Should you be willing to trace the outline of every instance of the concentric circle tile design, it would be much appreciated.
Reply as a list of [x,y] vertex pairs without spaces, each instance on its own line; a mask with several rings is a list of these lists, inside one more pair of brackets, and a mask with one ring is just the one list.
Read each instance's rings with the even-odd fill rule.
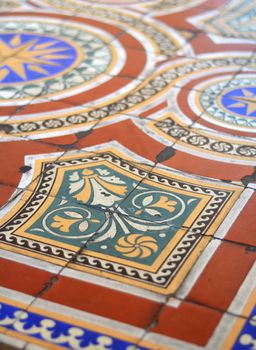
[[63,95],[68,96],[76,93],[76,89],[83,91],[102,83],[101,77],[106,79],[107,74],[118,74],[123,65],[125,57],[124,50],[120,46],[118,55],[116,46],[107,44],[113,38],[109,34],[91,26],[77,24],[73,22],[66,22],[64,27],[58,19],[44,19],[35,15],[26,17],[20,16],[1,19],[0,28],[1,61],[0,72],[0,104],[8,105],[8,103],[23,104],[34,96],[46,97],[60,99]]
[[250,74],[231,80],[233,76],[229,76],[224,79],[223,78],[215,79],[210,83],[200,84],[197,86],[200,90],[199,94],[192,93],[191,99],[196,99],[191,104],[195,103],[198,107],[198,113],[206,120],[211,121],[217,125],[218,125],[236,130],[252,132],[256,132],[256,124],[255,115],[256,105],[255,98],[256,76],[254,77]]
[[256,93],[255,4],[250,0],[0,0],[0,283],[0,342],[20,349],[121,350],[240,350],[255,346],[256,289],[255,237],[256,217]]
[[41,79],[45,77],[51,77],[61,73],[75,64],[78,55],[74,47],[69,43],[65,41],[47,36],[32,35],[23,33],[21,34],[4,34],[0,34],[1,48],[1,59],[2,63],[0,71],[1,84],[16,84],[22,82],[29,82]]
[[[157,52],[164,55],[176,54],[180,50],[182,49],[185,43],[181,36],[178,35],[176,31],[153,18],[149,16],[144,16],[135,12],[122,9],[105,7],[103,6],[88,6],[88,4],[83,2],[76,2],[76,0],[32,0],[37,4],[43,6],[48,6],[59,11],[63,11],[63,13],[67,13],[75,8],[80,16],[94,18],[105,23],[109,23],[110,21],[121,27],[125,31],[133,31],[140,40],[150,40]],[[192,54],[193,52],[189,46],[188,54]],[[153,49],[149,47],[148,51]]]
[[204,3],[206,1],[204,0],[185,1],[183,0],[158,0],[151,3],[146,3],[141,4],[141,7],[145,9],[147,11],[153,11],[154,14],[159,15],[165,15],[171,13],[179,12],[186,9],[192,8]]
[[[171,75],[179,88],[174,89],[169,98],[169,112],[164,113],[154,121],[149,121],[150,127],[162,137],[176,142],[184,150],[188,152],[194,151],[198,154],[208,158],[210,154],[223,161],[240,162],[255,162],[256,149],[252,137],[255,133],[254,104],[254,77],[250,74],[245,74],[231,81],[233,75],[244,63],[251,68],[255,67],[255,61],[249,57],[231,57],[224,58],[224,52],[222,57],[203,58],[193,62],[186,62],[173,67],[164,75]],[[231,75],[222,77],[228,70]],[[242,117],[242,113],[248,114]],[[179,70],[183,74],[178,74]]]
[[192,0],[187,1],[183,0],[146,0],[142,1],[134,0],[102,0],[98,1],[94,0],[72,0],[74,4],[79,4],[86,3],[96,5],[103,5],[121,7],[129,7],[138,9],[146,12],[149,11],[156,15],[164,14],[173,13],[181,11],[185,9],[192,8],[204,3],[205,0],[198,0],[190,1]]
[[[116,114],[129,112],[130,108],[134,108],[158,90],[144,89],[145,97],[141,98],[129,94],[137,88],[156,65],[161,50],[169,50],[171,45],[180,47],[185,43],[183,39],[171,31],[164,33],[155,21],[138,22],[136,17],[131,17],[132,23],[137,23],[137,28],[129,30],[125,35],[115,39],[111,33],[120,27],[104,24],[104,30],[96,26],[102,27],[99,22],[91,19],[85,19],[81,21],[67,19],[64,27],[61,20],[55,16],[43,14],[40,18],[38,14],[25,16],[17,14],[12,18],[4,17],[1,23],[2,33],[2,46],[7,50],[4,57],[0,72],[2,79],[0,86],[0,104],[7,106],[30,104],[17,117],[13,116],[8,122],[10,130],[7,138],[23,135],[36,137],[71,133],[76,129],[83,127],[87,128],[101,119],[111,117]],[[121,41],[131,40],[133,45],[124,49]],[[12,59],[12,52],[19,51],[19,55]],[[101,15],[116,14],[104,11]],[[134,59],[139,59],[138,64],[134,67]],[[126,99],[126,103],[119,101],[122,96]],[[16,112],[12,109],[10,115]],[[9,115],[3,115],[4,120]],[[121,19],[125,18],[124,12]]]

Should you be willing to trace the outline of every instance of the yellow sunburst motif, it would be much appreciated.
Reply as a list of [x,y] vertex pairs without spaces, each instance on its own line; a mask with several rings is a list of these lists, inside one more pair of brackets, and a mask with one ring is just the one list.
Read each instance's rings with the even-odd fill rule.
[[229,107],[242,108],[246,107],[246,113],[248,116],[250,115],[256,111],[256,95],[252,92],[246,89],[242,89],[243,96],[232,96],[231,98],[238,102],[232,103],[234,104],[229,105]]
[[52,47],[59,41],[53,40],[43,43],[37,43],[40,39],[40,37],[27,41],[29,42],[22,43],[21,35],[16,35],[8,44],[1,40],[0,41],[0,81],[4,80],[9,75],[11,71],[15,73],[24,80],[27,80],[26,68],[31,71],[43,74],[44,75],[49,75],[49,72],[41,65],[54,66],[59,66],[63,65],[59,62],[53,61],[55,60],[72,58],[72,56],[66,54],[62,54],[62,52],[67,51],[67,47],[61,48]]

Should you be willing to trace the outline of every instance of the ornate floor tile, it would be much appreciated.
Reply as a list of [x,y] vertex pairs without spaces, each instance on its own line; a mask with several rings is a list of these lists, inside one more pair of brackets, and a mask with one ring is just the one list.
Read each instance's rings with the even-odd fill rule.
[[[33,302],[32,298],[24,294],[18,294],[15,301],[7,297],[8,290],[1,289],[1,302],[0,300],[1,309],[0,328],[6,332],[4,336],[7,341],[13,334],[16,338],[16,345],[26,346],[31,341],[35,344],[48,347],[51,343],[59,349],[89,349],[90,347],[96,349],[108,349],[111,345],[111,349],[127,349],[125,350],[133,349],[139,338],[135,332],[133,336],[114,331],[108,326],[106,321],[99,319],[99,321],[105,325],[103,326],[96,325],[86,322],[82,319],[74,321],[72,318],[68,323],[65,315],[46,310],[47,306],[57,310],[59,305],[48,303],[42,303],[38,302],[33,306],[27,306]],[[145,346],[136,347],[136,349],[142,350],[150,348],[154,350],[157,346],[148,342],[143,342]]]
[[[200,61],[184,62],[183,66],[171,67],[168,72],[162,74],[176,76],[176,83],[180,88],[173,89],[168,100],[169,107],[150,116],[148,124],[150,130],[154,131],[156,139],[167,144],[171,141],[176,143],[175,147],[184,151],[208,158],[209,154],[217,160],[228,162],[234,162],[242,164],[255,164],[255,146],[254,139],[255,135],[254,122],[254,76],[251,72],[248,64],[248,71],[238,75],[239,65],[243,66],[248,58],[231,56],[227,60],[228,69],[221,67],[225,60],[217,56],[213,58],[204,58]],[[182,69],[188,71],[179,78],[177,71]],[[196,73],[196,66],[200,66],[200,72]],[[255,72],[252,62],[251,70]],[[236,74],[235,79],[231,79]],[[215,65],[210,68],[211,64]]]
[[224,6],[217,10],[189,19],[192,23],[208,32],[216,43],[227,42],[237,42],[244,43],[245,40],[255,41],[256,36],[255,17],[255,7],[253,2],[249,0],[235,0],[227,2]]
[[[165,294],[178,288],[179,282],[208,241],[203,235],[212,235],[241,192],[241,188],[224,184],[202,182],[156,169],[151,172],[149,168],[137,166],[114,148],[104,148],[98,153],[82,153],[63,157],[53,163],[50,158],[41,157],[34,161],[33,179],[36,179],[29,188],[31,192],[25,193],[3,219],[2,231],[2,247],[20,252],[25,248],[24,253],[62,265],[69,261],[80,247],[84,246],[84,252],[75,257],[73,262],[75,268],[102,275]],[[175,262],[178,254],[179,262]]]
[[256,344],[255,327],[256,284],[255,256],[256,154],[256,105],[255,4],[247,0],[98,0],[2,0],[0,4],[0,324],[0,349],[7,350],[147,350],[253,350]]
[[[158,58],[163,54],[179,51],[184,45],[185,41],[179,34],[150,18],[139,21],[139,17],[125,12],[116,13],[103,8],[95,12],[90,7],[85,6],[85,18],[79,19],[44,13],[15,13],[14,17],[3,16],[0,28],[2,33],[1,45],[5,53],[0,68],[0,105],[8,107],[9,114],[3,118],[13,115],[12,107],[22,105],[33,98],[37,98],[16,117],[11,118],[8,124],[10,130],[8,137],[37,135],[56,135],[74,131],[81,127],[85,128],[96,123],[101,119],[127,112],[149,97],[150,90],[146,91],[146,97],[134,96],[132,93],[155,66]],[[99,22],[104,18],[113,18],[113,23],[109,24]],[[136,67],[132,63],[134,59],[138,60]],[[130,40],[132,48],[127,45]],[[119,101],[122,95],[124,100]],[[65,21],[65,27],[61,24]],[[120,35],[123,31],[127,32]],[[114,38],[119,35],[118,39]]]
[[[88,317],[89,313],[81,312],[76,313],[77,320],[70,319],[69,324],[67,321],[67,314],[70,310],[52,302],[47,302],[40,300],[36,301],[34,305],[25,310],[26,303],[31,302],[29,296],[17,293],[18,301],[12,300],[13,295],[7,297],[8,289],[1,292],[1,306],[3,311],[1,321],[2,329],[6,330],[5,337],[7,341],[14,335],[16,336],[16,344],[28,345],[31,342],[38,345],[48,347],[50,342],[60,349],[74,349],[76,345],[83,349],[89,344],[101,347],[95,347],[106,350],[110,345],[112,349],[133,349],[136,343],[136,349],[170,349],[169,345],[173,344],[172,340],[168,345],[166,336],[151,332],[148,340],[141,340],[143,337],[143,329],[132,326],[128,326],[119,322],[115,322],[115,329],[112,329],[114,325],[105,318],[95,316],[93,321],[89,324],[84,321],[84,317]],[[201,321],[205,320],[210,317],[218,319],[222,313],[214,310],[209,310],[201,306],[184,303],[184,308],[191,311],[197,312],[200,316]],[[190,348],[188,343],[183,342],[183,346]],[[15,321],[15,315],[23,315]],[[203,329],[207,330],[207,322],[205,322]],[[195,324],[198,320],[193,319]],[[163,316],[160,321],[162,323]]]
[[179,12],[185,9],[192,8],[197,6],[205,2],[204,0],[189,1],[185,2],[184,0],[146,0],[142,2],[137,0],[120,0],[122,1],[114,0],[102,0],[98,1],[92,0],[87,0],[83,1],[77,0],[65,0],[65,2],[61,2],[58,0],[50,3],[49,0],[33,0],[34,3],[43,5],[47,4],[48,6],[56,8],[61,9],[73,8],[86,10],[85,4],[105,6],[110,6],[114,8],[120,8],[125,7],[156,15],[166,14]]
[[4,17],[1,22],[1,43],[4,54],[1,70],[1,88],[0,97],[3,105],[7,105],[8,101],[15,98],[17,104],[33,95],[43,97],[48,96],[56,99],[60,92],[67,97],[75,90],[86,91],[90,87],[99,85],[96,80],[99,76],[105,80],[102,74],[116,75],[122,68],[125,53],[120,46],[117,50],[114,44],[110,47],[108,43],[114,39],[108,33],[88,25],[80,25],[71,21],[63,27],[61,19],[56,16],[56,20],[51,16],[43,18],[37,14],[38,18],[28,13],[27,18],[18,14],[13,18]]

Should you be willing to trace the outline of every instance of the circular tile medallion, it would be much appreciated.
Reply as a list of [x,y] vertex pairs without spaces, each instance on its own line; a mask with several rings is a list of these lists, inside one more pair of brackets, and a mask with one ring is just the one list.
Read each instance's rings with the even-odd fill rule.
[[[0,123],[7,123],[2,134],[3,138],[14,139],[21,136],[36,138],[55,136],[87,129],[103,119],[111,118],[114,122],[120,117],[150,100],[163,86],[155,86],[143,89],[143,97],[135,92],[156,67],[158,61],[162,59],[162,55],[171,51],[178,51],[185,43],[183,38],[174,31],[165,29],[158,21],[147,18],[142,21],[138,21],[138,16],[126,11],[97,11],[96,15],[71,18],[67,15],[51,13],[15,13],[11,16],[3,15],[0,25],[0,43],[4,50],[0,62],[0,106],[6,106],[0,113]],[[102,21],[102,17],[109,19],[108,23]],[[113,15],[117,20],[112,20]]]
[[219,100],[219,104],[229,112],[245,117],[254,118],[256,117],[256,79],[253,83],[255,84],[254,86],[248,86],[244,85],[240,88],[232,88],[228,91],[223,93],[223,94]]
[[0,103],[7,106],[9,102],[22,105],[36,96],[60,99],[63,95],[70,96],[76,93],[76,89],[87,90],[93,86],[101,84],[102,80],[111,79],[110,75],[118,73],[123,66],[125,57],[124,49],[119,45],[119,51],[115,45],[108,45],[112,38],[110,34],[88,24],[80,25],[73,21],[65,22],[65,27],[59,19],[36,17],[32,15],[26,18],[18,16],[10,18],[6,17],[1,19],[0,28]]
[[230,75],[224,78],[223,77],[210,79],[208,82],[198,85],[197,87],[200,91],[196,94],[194,93],[190,94],[192,99],[194,95],[195,103],[198,109],[197,113],[200,113],[201,118],[215,125],[219,125],[227,129],[235,130],[249,133],[256,132],[256,76],[249,74],[244,74],[231,81],[232,76]]
[[[165,72],[160,74],[173,83],[169,86],[168,107],[152,116],[147,123],[150,129],[154,131],[154,135],[159,141],[169,145],[170,141],[175,143],[175,148],[198,156],[227,162],[243,164],[255,164],[256,150],[254,138],[256,136],[255,97],[256,76],[249,71],[255,71],[255,58],[250,57],[250,53],[235,53],[231,54],[222,52],[222,54],[212,54],[199,56],[194,60],[184,59],[178,60],[165,67]],[[245,65],[247,70],[242,74],[238,73]],[[231,80],[235,75],[236,79]]]

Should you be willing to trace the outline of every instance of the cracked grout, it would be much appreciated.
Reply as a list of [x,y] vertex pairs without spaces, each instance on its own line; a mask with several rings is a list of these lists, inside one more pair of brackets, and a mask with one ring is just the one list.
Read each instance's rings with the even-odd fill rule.
[[[97,106],[93,105],[92,106],[89,102],[88,104],[85,104],[85,109],[86,107],[90,110],[97,110]],[[143,87],[144,82],[142,81],[140,81],[139,85],[133,88],[131,91],[134,92],[139,90],[142,85]],[[114,115],[129,115],[135,118],[136,118],[135,114],[130,114],[129,111],[130,108],[128,108],[128,112],[127,114],[120,112],[115,113]],[[243,73],[243,68],[247,65],[245,64],[240,67],[240,69],[233,75],[240,74],[242,71]],[[78,106],[77,102],[76,104],[69,103],[71,104],[67,104],[67,106],[71,106],[78,107]],[[43,92],[37,96],[30,102],[32,103],[34,99],[40,98],[41,95],[42,97]],[[6,121],[5,119],[5,124],[8,125],[8,121],[11,119],[9,117]],[[173,87],[177,88],[181,88],[176,84],[175,83]],[[102,117],[101,119],[99,118],[94,120],[103,120],[106,118]],[[99,123],[96,122],[97,126],[101,123]],[[15,115],[17,114],[17,110],[14,114]],[[199,117],[200,117],[203,115],[201,114]],[[254,57],[254,55],[250,56],[253,57]],[[24,107],[21,108],[26,108],[26,106]],[[195,119],[194,124],[196,121]],[[194,60],[197,61],[197,59]],[[231,77],[230,81],[232,79]],[[149,76],[148,79],[150,76],[149,74]],[[25,138],[27,137],[26,135]],[[143,119],[142,117],[141,119]],[[147,119],[149,119],[148,117]],[[8,132],[7,134],[9,134]]]
[[[140,344],[145,338],[150,331],[154,328],[158,321],[165,306],[167,305],[169,298],[175,298],[181,301],[184,301],[184,299],[179,298],[173,294],[167,296],[166,302],[162,303],[157,311],[154,316],[152,321],[148,325],[145,330],[144,333],[138,341],[135,346]],[[30,308],[36,300],[44,295],[52,288],[54,284],[58,282],[58,278],[59,274],[63,271],[61,268],[57,275],[52,277],[45,285],[42,289],[35,297],[34,301],[32,301],[30,305],[24,311],[24,312]],[[77,141],[68,146],[62,145],[62,146],[54,144],[48,143],[43,140],[36,140],[33,142],[39,142],[45,144],[50,144],[56,147],[62,147],[64,150],[61,157],[65,155],[68,151],[68,149],[74,149],[80,140],[77,136]],[[90,133],[104,121],[104,119],[98,119],[91,129],[88,130],[88,133]],[[87,245],[89,242],[87,241],[84,246],[82,246],[74,256],[74,259],[84,250],[88,249]],[[240,317],[244,319],[250,319],[244,316],[231,313],[226,309],[224,312],[231,315],[236,317]],[[171,152],[172,148],[180,141],[178,139],[169,147],[164,148],[163,151],[167,149]],[[211,308],[209,305],[205,305],[198,302],[188,300],[188,302],[192,302],[192,303]],[[151,169],[152,173],[160,162],[157,162],[157,158],[154,164]],[[248,184],[246,179],[244,179],[244,182],[242,181],[244,188],[247,188]],[[229,240],[219,238],[215,238],[209,235],[212,239],[216,239],[229,242]],[[80,132],[81,140],[83,140],[89,135],[83,135]],[[247,178],[253,179],[255,178],[255,172]],[[71,261],[67,261],[67,265],[72,264],[73,258],[72,256]],[[221,309],[213,308],[213,310],[222,312]],[[25,350],[29,344],[27,342],[23,348]],[[136,118],[143,119],[138,116],[131,116],[132,118]],[[201,118],[202,114],[195,120],[195,124],[197,120],[198,122],[198,118]],[[144,178],[139,182],[138,186],[143,182]],[[14,199],[21,194],[17,194],[12,200],[16,200]],[[255,247],[250,245],[247,247],[253,247],[252,252]],[[194,123],[192,123],[189,127],[193,127]],[[29,140],[29,138],[25,137],[24,140]],[[162,160],[161,155],[157,156]],[[11,117],[4,121],[7,122]],[[236,242],[230,241],[233,243],[240,244]],[[80,150],[75,148],[75,150],[81,151]],[[136,187],[132,192],[138,188]],[[76,135],[80,133],[78,131]],[[146,118],[149,120],[151,118]],[[123,200],[125,201],[127,197]],[[63,269],[67,267],[64,266]],[[164,158],[164,154],[162,157]],[[244,246],[244,244],[240,245]],[[14,322],[18,320],[16,319]]]

